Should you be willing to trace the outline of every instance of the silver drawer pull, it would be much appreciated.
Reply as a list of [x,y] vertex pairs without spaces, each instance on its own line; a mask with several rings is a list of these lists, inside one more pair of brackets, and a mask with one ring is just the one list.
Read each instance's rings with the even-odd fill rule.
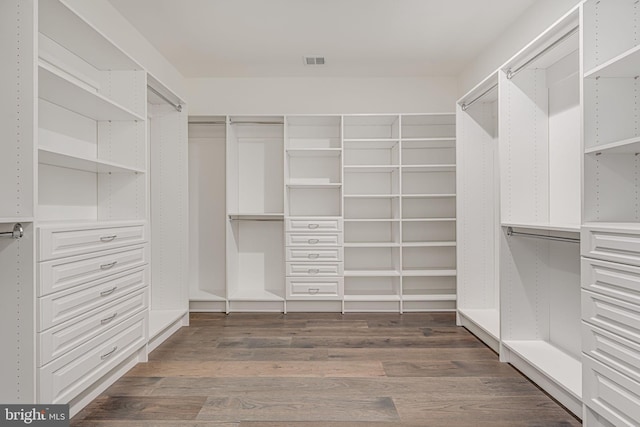
[[311,259],[315,259],[319,258],[319,254],[315,253],[310,253],[309,255],[308,253],[308,258]]
[[308,290],[309,294],[318,294],[320,290],[319,288],[309,288]]
[[109,295],[116,291],[117,290],[117,286],[114,286],[114,287],[108,290],[107,290],[100,292],[100,296],[104,297]]
[[113,354],[115,353],[118,348],[117,346],[114,346],[112,350],[105,354],[101,355],[101,359],[103,360],[109,357]]
[[102,325],[106,324],[114,320],[118,314],[117,312],[112,315],[112,316],[102,319],[101,322]]
[[110,242],[116,239],[117,237],[117,235],[110,235],[108,236],[104,236],[100,237],[100,241],[103,242]]
[[308,228],[311,229],[315,229],[319,228],[319,224],[308,224]]
[[308,269],[308,273],[311,274],[317,274],[321,271],[319,269],[315,268],[311,269]]
[[101,270],[106,270],[110,269],[116,265],[117,263],[117,261],[113,261],[113,262],[106,264],[99,265]]
[[308,239],[308,243],[311,244],[315,244],[319,243],[320,240],[318,239]]

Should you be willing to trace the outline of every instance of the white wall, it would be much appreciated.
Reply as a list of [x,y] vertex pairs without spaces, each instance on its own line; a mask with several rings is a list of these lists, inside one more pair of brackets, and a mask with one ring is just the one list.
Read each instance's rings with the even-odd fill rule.
[[306,114],[373,113],[453,112],[457,93],[456,79],[452,77],[427,77],[423,78],[203,78],[186,80],[190,115],[261,114]]
[[116,45],[144,67],[148,72],[182,99],[185,99],[185,93],[184,78],[173,65],[169,62],[106,0],[63,0],[67,5],[83,18],[89,22],[99,30]]
[[480,52],[476,57],[465,69],[459,77],[459,96],[462,96],[487,76],[494,71],[567,12],[582,1],[579,0],[538,0],[528,9],[503,33],[486,49]]

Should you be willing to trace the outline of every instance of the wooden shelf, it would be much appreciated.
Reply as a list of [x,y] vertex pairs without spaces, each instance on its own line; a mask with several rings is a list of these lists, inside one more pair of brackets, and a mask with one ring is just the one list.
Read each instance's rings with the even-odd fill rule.
[[87,85],[73,79],[54,67],[41,61],[40,60],[38,76],[39,91],[38,96],[43,99],[86,117],[99,121],[111,120],[116,121],[144,121],[145,119],[132,111],[110,100]]
[[402,276],[409,277],[435,277],[456,276],[456,270],[443,268],[421,269],[402,269]]
[[388,301],[400,301],[400,295],[356,295],[352,294],[350,295],[344,295],[344,301],[359,301],[364,302],[369,301],[374,302],[383,301],[381,302]]
[[267,221],[284,221],[284,213],[234,213],[232,214],[228,214],[229,219],[234,220],[244,220]]
[[46,148],[39,148],[38,153],[38,163],[83,171],[95,173],[144,173],[147,172],[143,169],[134,168],[107,161],[76,156],[56,151]]
[[405,242],[401,243],[403,247],[456,247],[456,241],[437,241],[415,242]]
[[536,230],[565,232],[580,233],[580,225],[562,224],[554,224],[532,223],[518,223],[506,222],[501,224],[503,228],[504,227],[520,228]]
[[585,73],[584,78],[633,78],[637,76],[640,69],[640,46],[635,46],[635,47],[592,69]]
[[383,248],[387,247],[392,248],[401,246],[400,243],[386,242],[361,242],[357,243],[343,243],[345,248],[351,247],[349,248]]
[[338,157],[341,155],[342,149],[338,148],[290,148],[285,151],[291,157]]
[[548,378],[568,392],[576,399],[581,399],[582,393],[582,366],[581,361],[573,357],[546,341],[540,340],[506,340],[502,343],[506,347],[543,374]]
[[640,152],[640,136],[632,138],[605,144],[587,148],[585,150],[585,154],[594,154],[598,153],[609,154],[634,154]]
[[396,270],[344,270],[344,277],[400,277],[401,273]]
[[451,164],[446,165],[403,165],[402,168],[403,172],[456,172],[456,166]]

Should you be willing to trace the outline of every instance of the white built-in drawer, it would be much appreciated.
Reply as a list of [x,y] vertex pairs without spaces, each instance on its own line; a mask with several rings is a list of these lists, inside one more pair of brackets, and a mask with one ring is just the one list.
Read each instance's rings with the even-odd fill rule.
[[146,341],[147,319],[147,312],[143,311],[126,320],[51,362],[39,368],[39,401],[51,403],[67,403],[76,396],[120,363],[124,361],[144,345]]
[[130,270],[76,287],[42,297],[38,299],[39,309],[38,332],[64,322],[109,303],[148,284],[149,267],[145,266]]
[[640,266],[640,229],[623,229],[610,227],[588,226],[582,227],[581,242],[581,254],[586,257],[599,259]]
[[147,235],[145,222],[113,226],[100,226],[60,227],[39,227],[39,261],[78,255],[135,244],[147,242]]
[[300,262],[319,261],[327,262],[336,261],[343,261],[343,247],[327,248],[311,248],[313,249],[304,248],[286,247],[286,261]]
[[581,279],[583,289],[621,299],[627,302],[634,303],[640,305],[640,267],[631,266],[622,264],[584,258],[581,260]]
[[630,377],[636,381],[640,382],[640,367],[638,363],[640,360],[640,341],[632,341],[605,330],[583,322],[582,329],[582,344],[584,353]]
[[584,321],[621,336],[635,342],[640,343],[640,306],[635,304],[626,302],[621,300],[584,290],[582,292],[582,317]]
[[44,365],[68,352],[94,337],[107,330],[138,311],[144,310],[148,305],[147,289],[145,288],[123,297],[104,306],[57,326],[51,328],[38,334],[39,338],[39,361],[38,366]]
[[286,231],[293,232],[306,232],[313,231],[317,232],[336,231],[342,231],[342,220],[338,218],[334,219],[292,219],[288,218],[286,221]]
[[583,359],[583,403],[617,427],[628,426],[637,426],[640,419],[640,383],[585,355]]
[[286,233],[286,245],[289,246],[341,246],[343,239],[341,233],[315,234],[298,234]]
[[343,278],[339,277],[333,278],[290,277],[286,279],[287,291],[287,297],[294,299],[340,299],[343,293]]
[[148,262],[148,250],[147,245],[138,246],[104,251],[93,254],[48,261],[39,263],[39,297],[76,286],[126,270],[141,266]]
[[343,265],[342,261],[337,263],[286,263],[286,275],[289,276],[338,276],[343,275]]

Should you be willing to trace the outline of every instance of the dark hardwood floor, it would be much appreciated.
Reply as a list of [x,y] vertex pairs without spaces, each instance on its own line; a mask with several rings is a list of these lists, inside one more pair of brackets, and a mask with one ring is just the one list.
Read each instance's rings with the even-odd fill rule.
[[222,314],[192,314],[190,327],[181,330],[151,354],[148,362],[137,366],[72,419],[72,426],[270,427],[275,426],[334,427],[440,426],[509,426],[546,427],[579,426],[580,422],[509,365],[500,363],[497,356],[466,330],[455,326],[455,317],[453,313],[371,314],[249,314],[235,313],[227,316]]

